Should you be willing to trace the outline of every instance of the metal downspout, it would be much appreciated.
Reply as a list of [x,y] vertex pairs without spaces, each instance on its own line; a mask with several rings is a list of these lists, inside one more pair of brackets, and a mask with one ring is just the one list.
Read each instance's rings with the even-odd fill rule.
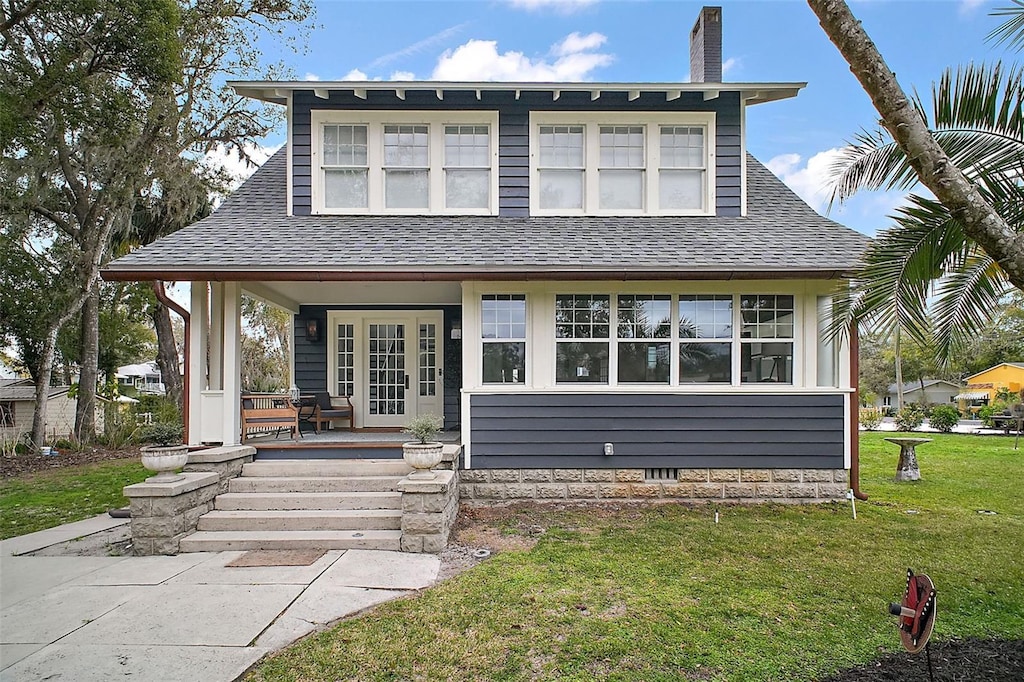
[[861,491],[859,485],[860,468],[859,457],[859,334],[856,322],[850,325],[850,385],[853,390],[850,401],[850,433],[851,453],[850,486],[855,497],[860,500],[867,500],[868,496]]
[[167,296],[162,280],[153,280],[152,284],[157,300],[180,316],[183,320],[184,326],[184,362],[185,370],[183,380],[183,412],[182,416],[184,432],[187,438],[189,431],[189,420],[190,380],[189,368],[190,352],[190,313],[177,303]]

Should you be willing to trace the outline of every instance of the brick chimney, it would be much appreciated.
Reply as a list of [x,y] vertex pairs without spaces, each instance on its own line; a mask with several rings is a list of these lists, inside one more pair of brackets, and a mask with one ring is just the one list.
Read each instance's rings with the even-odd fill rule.
[[722,82],[722,7],[704,6],[700,13],[690,35],[690,82]]

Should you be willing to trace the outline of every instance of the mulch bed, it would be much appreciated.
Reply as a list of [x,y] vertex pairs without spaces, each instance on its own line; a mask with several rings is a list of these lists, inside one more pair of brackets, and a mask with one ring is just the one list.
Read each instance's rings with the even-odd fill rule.
[[[1020,682],[1024,677],[1024,640],[1011,640],[966,638],[930,644],[932,664],[935,682]],[[928,682],[930,678],[926,653],[922,652],[916,655],[901,652],[886,655],[871,664],[845,670],[831,677],[825,678],[820,682]]]
[[116,449],[112,449],[95,446],[88,446],[79,451],[61,449],[58,456],[44,456],[36,454],[24,454],[0,457],[0,476],[4,479],[22,477],[39,472],[57,469],[61,469],[72,466],[102,462],[112,460],[121,460],[139,457],[138,446]]

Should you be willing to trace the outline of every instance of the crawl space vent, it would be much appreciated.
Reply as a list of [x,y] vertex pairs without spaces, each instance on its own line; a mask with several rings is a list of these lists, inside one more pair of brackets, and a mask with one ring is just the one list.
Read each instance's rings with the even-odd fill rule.
[[649,468],[645,470],[645,477],[647,481],[675,481],[678,477],[678,468]]

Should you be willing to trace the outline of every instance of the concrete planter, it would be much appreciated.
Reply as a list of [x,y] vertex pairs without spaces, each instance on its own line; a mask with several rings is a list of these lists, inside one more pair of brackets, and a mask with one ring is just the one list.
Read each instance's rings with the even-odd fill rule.
[[439,442],[426,443],[408,442],[403,444],[403,456],[406,462],[417,471],[409,475],[411,478],[424,480],[436,478],[436,473],[430,470],[442,461],[443,444]]
[[183,480],[185,476],[174,473],[186,465],[188,458],[188,445],[176,445],[174,446],[150,446],[141,448],[141,458],[143,466],[150,471],[156,472],[158,474],[146,480],[150,483],[168,483]]

